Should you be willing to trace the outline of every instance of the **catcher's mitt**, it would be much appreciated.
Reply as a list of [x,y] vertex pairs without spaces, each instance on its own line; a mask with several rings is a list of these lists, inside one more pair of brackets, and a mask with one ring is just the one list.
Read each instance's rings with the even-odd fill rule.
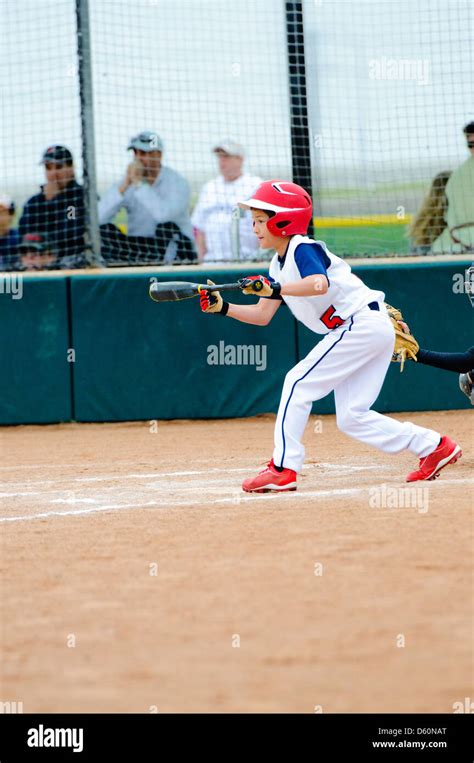
[[[402,372],[404,368],[404,364],[407,359],[417,361],[416,355],[419,349],[419,345],[414,336],[409,331],[405,331],[400,322],[404,322],[403,316],[399,310],[386,303],[387,311],[395,331],[395,344],[391,362],[400,362],[401,366],[400,371]],[[408,328],[405,323],[406,328]]]

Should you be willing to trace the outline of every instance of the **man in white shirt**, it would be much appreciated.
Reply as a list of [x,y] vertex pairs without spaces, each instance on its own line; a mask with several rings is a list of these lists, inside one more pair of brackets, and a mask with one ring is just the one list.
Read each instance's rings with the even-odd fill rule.
[[[238,200],[247,194],[251,195],[262,181],[259,177],[243,173],[244,151],[242,146],[230,140],[224,140],[213,148],[218,160],[220,175],[203,186],[191,219],[193,225],[196,230],[196,241],[200,260],[205,262],[216,261],[227,261],[233,258],[232,237],[232,214]],[[252,219],[247,211],[239,221],[240,258],[249,260],[256,257],[258,250],[258,243],[252,231]]]
[[[102,252],[105,259],[139,263],[181,260],[192,260],[196,258],[189,212],[190,191],[187,180],[174,170],[162,164],[163,142],[155,131],[145,131],[131,139],[128,149],[134,151],[134,160],[128,165],[124,179],[111,188],[99,202],[99,219],[102,237]],[[111,222],[122,207],[126,209],[128,216],[127,237]]]

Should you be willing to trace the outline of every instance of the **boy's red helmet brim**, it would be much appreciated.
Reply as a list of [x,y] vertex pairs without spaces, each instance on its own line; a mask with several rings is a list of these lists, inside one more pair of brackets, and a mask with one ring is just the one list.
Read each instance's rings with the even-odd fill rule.
[[267,228],[272,234],[280,237],[298,234],[306,234],[307,230],[312,218],[312,200],[303,187],[288,181],[271,180],[262,183],[253,194],[252,198],[239,202],[239,206],[245,209],[257,208],[266,211],[272,211],[276,213],[267,221]]

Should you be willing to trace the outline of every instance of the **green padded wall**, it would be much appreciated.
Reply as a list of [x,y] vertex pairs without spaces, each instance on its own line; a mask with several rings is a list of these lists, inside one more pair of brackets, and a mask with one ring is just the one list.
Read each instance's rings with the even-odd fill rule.
[[[0,295],[0,336],[3,350],[0,379],[0,424],[43,423],[62,421],[109,421],[248,416],[277,409],[285,372],[310,351],[319,338],[294,321],[286,307],[281,308],[268,328],[254,327],[216,316],[202,314],[196,298],[179,303],[154,304],[148,297],[149,273],[118,273],[79,273],[68,276],[24,276],[22,299],[14,300],[4,287]],[[473,343],[473,310],[466,295],[453,291],[453,278],[462,276],[467,264],[453,261],[436,264],[361,265],[354,269],[371,287],[385,291],[387,300],[401,308],[422,346],[435,350],[462,351]],[[472,407],[458,389],[457,375],[408,362],[402,376],[398,365],[392,364],[376,405],[379,411],[458,409]],[[266,356],[256,356],[261,366],[266,361],[266,371],[257,371],[257,365],[210,365],[209,347],[227,349],[228,345],[265,348]],[[156,271],[160,280],[196,280],[233,281],[247,273],[257,272],[253,266],[237,270],[181,273]],[[333,413],[333,395],[314,404],[314,413]],[[250,299],[233,292],[231,300],[249,304]],[[75,362],[69,364],[66,353],[71,346],[76,352]]]
[[68,328],[67,281],[65,277],[32,277],[24,276],[22,281],[23,289],[22,299],[14,299],[4,288],[0,294],[0,345],[2,349],[0,381],[0,424],[46,423],[70,420],[72,416],[71,393],[71,365],[68,361],[67,352],[69,347]]
[[[175,303],[154,303],[148,297],[149,275],[112,274],[107,276],[79,275],[72,278],[73,345],[76,350],[75,377],[75,408],[77,421],[110,421],[154,419],[235,417],[252,415],[276,409],[285,371],[296,363],[295,323],[287,309],[280,309],[270,327],[247,326],[220,316],[203,315],[197,298]],[[266,359],[263,354],[256,356],[261,368],[266,361],[266,371],[257,371],[257,365],[209,365],[208,360],[209,347],[224,348],[228,345],[255,345],[266,348]],[[175,274],[159,272],[159,280],[205,280],[201,273]],[[227,271],[223,273],[205,273],[213,280],[234,281],[246,273]],[[248,297],[232,292],[232,300],[244,302]]]

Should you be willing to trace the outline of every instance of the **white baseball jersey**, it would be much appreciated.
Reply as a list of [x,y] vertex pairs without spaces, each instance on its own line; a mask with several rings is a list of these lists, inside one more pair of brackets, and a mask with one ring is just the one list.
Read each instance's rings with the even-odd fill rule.
[[[262,181],[260,177],[244,174],[232,182],[225,181],[222,175],[205,184],[201,191],[199,198],[191,218],[193,226],[205,234],[207,249],[204,262],[228,260],[232,259],[231,236],[231,230],[232,212],[236,205],[238,200],[250,197]],[[246,212],[239,224],[241,258],[246,259],[255,257],[258,250],[258,241],[252,229],[252,221],[250,212]]]
[[286,253],[282,259],[276,254],[270,263],[269,276],[281,284],[298,281],[309,275],[321,273],[327,276],[330,289],[324,294],[307,297],[284,296],[284,301],[296,318],[313,331],[319,334],[325,334],[340,325],[360,309],[372,302],[383,302],[385,296],[383,292],[370,289],[352,272],[349,264],[329,251],[325,243],[297,234],[291,238]]
[[395,334],[383,302],[385,296],[383,292],[370,289],[353,273],[347,263],[329,251],[323,242],[298,235],[291,238],[284,258],[275,256],[270,265],[270,277],[283,284],[300,280],[309,275],[320,273],[328,276],[329,288],[325,295],[306,297],[283,297],[295,317],[313,331],[325,335],[308,354],[286,375],[275,427],[274,464],[299,472],[306,453],[301,439],[314,402],[334,391],[337,426],[348,435],[391,454],[407,449],[421,457],[428,455],[438,446],[440,433],[406,422],[402,422],[375,412],[371,408],[380,392],[393,353]]

